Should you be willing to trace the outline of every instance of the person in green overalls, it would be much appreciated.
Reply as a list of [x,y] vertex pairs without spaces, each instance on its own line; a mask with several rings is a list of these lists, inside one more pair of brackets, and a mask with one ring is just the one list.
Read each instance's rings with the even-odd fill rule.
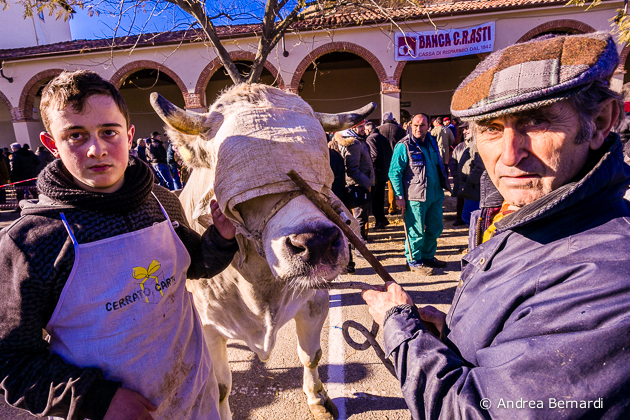
[[444,197],[443,189],[450,190],[450,185],[447,180],[444,168],[435,139],[429,133],[429,120],[427,114],[418,114],[413,117],[406,135],[395,147],[388,175],[396,197],[396,204],[403,213],[406,234],[405,253],[409,269],[425,275],[432,275],[435,268],[445,268],[447,263],[434,258],[437,248],[437,240],[443,229],[443,213],[442,204]]

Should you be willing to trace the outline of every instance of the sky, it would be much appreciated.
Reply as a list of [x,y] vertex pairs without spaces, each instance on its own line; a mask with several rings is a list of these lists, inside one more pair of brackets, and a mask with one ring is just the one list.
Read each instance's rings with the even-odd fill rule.
[[[110,38],[114,35],[121,36],[132,34],[159,32],[171,30],[181,30],[188,29],[192,19],[187,14],[177,7],[163,1],[145,3],[145,10],[140,10],[130,7],[124,10],[119,22],[120,10],[114,9],[90,17],[87,9],[77,9],[75,15],[70,21],[71,36],[74,40],[83,39],[95,39]],[[220,18],[213,21],[215,25],[250,23],[257,20],[252,16],[260,16],[264,6],[264,0],[214,0],[206,3],[214,10],[207,10],[210,16],[218,15],[222,11],[228,11],[235,19],[231,21],[225,18]],[[292,5],[293,0],[288,2],[287,8]]]
[[[135,13],[131,12],[124,12],[119,25],[119,15],[112,13],[102,13],[98,15],[89,16],[88,11],[79,9],[70,21],[70,29],[73,40],[84,39],[94,39],[111,38],[114,34],[121,36],[132,34],[158,32],[174,29],[185,29],[186,26],[178,26],[177,23],[181,24],[185,24],[186,14],[180,10],[163,11],[155,16],[150,16],[150,13],[142,12]],[[118,26],[117,30],[114,29]]]

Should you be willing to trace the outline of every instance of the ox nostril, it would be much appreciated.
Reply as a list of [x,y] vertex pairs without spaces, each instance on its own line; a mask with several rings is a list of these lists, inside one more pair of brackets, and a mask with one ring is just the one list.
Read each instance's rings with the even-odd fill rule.
[[299,255],[304,253],[308,250],[306,244],[302,235],[291,235],[286,238],[286,245],[288,250],[294,255]]
[[305,262],[316,264],[320,262],[323,258],[329,254],[335,254],[334,248],[339,240],[340,234],[338,229],[334,227],[322,229],[312,232],[306,232],[298,234],[294,234],[287,237],[286,241],[287,249],[295,256],[297,256]]

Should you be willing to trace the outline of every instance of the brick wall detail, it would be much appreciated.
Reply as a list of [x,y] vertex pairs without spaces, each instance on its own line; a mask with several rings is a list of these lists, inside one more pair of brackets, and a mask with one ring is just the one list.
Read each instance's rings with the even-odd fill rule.
[[348,42],[332,42],[319,46],[312,51],[300,62],[295,71],[291,83],[287,90],[294,93],[298,92],[299,83],[304,73],[311,64],[318,58],[328,53],[335,52],[349,52],[359,56],[368,62],[375,71],[377,75],[382,87],[386,84],[391,83],[381,62],[375,55],[365,48],[356,44]]
[[12,114],[13,122],[25,122],[36,121],[33,116],[33,108],[35,97],[40,87],[46,84],[51,79],[60,74],[64,70],[60,69],[49,69],[38,73],[31,78],[25,85],[21,93],[18,105],[17,110],[13,109]]
[[568,19],[564,19],[562,20],[556,20],[547,22],[532,29],[522,36],[517,42],[518,43],[529,41],[541,33],[552,31],[562,31],[575,34],[596,32],[594,28],[587,24],[579,21]]
[[399,87],[399,81],[392,78],[385,81],[381,82],[381,92],[382,94],[393,93],[399,93],[402,91]]
[[[205,95],[205,90],[211,78],[223,65],[219,57],[215,57],[202,71],[198,79],[195,89],[195,94],[199,96],[202,108],[207,106]],[[239,61],[249,61],[253,62],[255,58],[255,54],[251,52],[238,50],[229,52],[230,57],[234,62]],[[284,81],[276,68],[267,60],[266,60],[263,67],[268,70],[276,80],[277,86],[281,89],[285,89]]]
[[169,68],[157,62],[149,60],[139,60],[127,64],[118,69],[114,75],[110,78],[110,82],[118,88],[120,88],[127,77],[128,77],[138,70],[147,69],[154,69],[167,75],[175,82],[184,97],[188,91],[185,84],[175,72]]
[[397,87],[401,86],[400,85],[401,77],[405,66],[407,62],[408,61],[399,61],[397,65],[394,74],[393,79]]
[[201,96],[199,94],[193,93],[185,93],[184,96],[185,104],[185,108],[188,109],[196,109],[204,107],[202,104]]

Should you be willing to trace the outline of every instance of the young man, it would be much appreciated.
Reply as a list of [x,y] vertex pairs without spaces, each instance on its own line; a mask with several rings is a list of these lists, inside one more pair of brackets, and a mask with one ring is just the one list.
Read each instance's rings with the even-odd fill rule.
[[[383,326],[386,353],[392,356],[413,419],[630,419],[630,239],[630,204],[622,198],[630,181],[630,167],[624,163],[620,137],[611,131],[620,117],[619,95],[608,84],[618,64],[617,46],[609,34],[601,32],[581,35],[537,38],[490,54],[456,90],[451,104],[452,114],[468,121],[488,175],[481,180],[481,211],[474,213],[470,229],[470,252],[463,258],[461,279],[448,315],[429,307],[418,311],[409,295],[395,283],[387,284],[387,291],[364,290],[363,295],[376,321]],[[419,319],[434,323],[442,333],[439,339],[428,332]]]
[[[91,71],[63,72],[44,89],[40,110],[46,131],[40,138],[57,159],[43,170],[38,179],[39,203],[25,206],[20,220],[0,233],[0,291],[0,379],[6,403],[41,416],[114,420],[149,419],[217,419],[218,390],[200,323],[185,287],[186,278],[211,277],[226,268],[237,249],[233,227],[213,204],[214,225],[201,237],[189,228],[177,197],[155,184],[149,167],[128,154],[134,133],[125,103],[115,87]],[[50,344],[42,338],[42,328],[50,335]]]

